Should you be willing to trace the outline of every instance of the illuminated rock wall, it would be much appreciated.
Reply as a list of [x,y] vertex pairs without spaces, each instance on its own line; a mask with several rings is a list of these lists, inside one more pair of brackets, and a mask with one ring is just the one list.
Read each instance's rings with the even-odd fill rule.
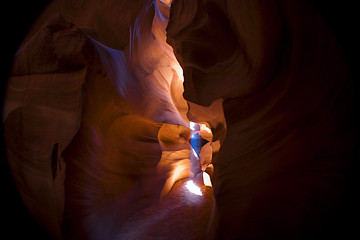
[[[121,50],[108,47],[86,34],[88,29],[79,28],[58,15],[52,17],[30,38],[24,43],[17,55],[9,81],[3,115],[8,159],[19,192],[26,206],[38,222],[54,237],[70,239],[109,239],[120,238],[140,229],[128,223],[120,230],[129,217],[141,209],[151,207],[151,215],[162,214],[161,221],[167,220],[178,225],[177,231],[169,230],[167,223],[149,228],[148,213],[136,217],[136,225],[141,225],[144,237],[151,229],[155,240],[165,231],[170,238],[182,237],[178,233],[187,231],[190,237],[204,235],[207,227],[212,197],[211,190],[206,196],[207,200],[188,205],[179,199],[185,192],[180,183],[170,196],[166,196],[177,180],[191,176],[190,165],[189,134],[186,138],[183,132],[190,132],[188,116],[193,121],[209,121],[215,133],[214,140],[223,139],[225,125],[220,101],[208,109],[191,103],[190,108],[182,96],[183,88],[182,70],[166,40],[166,29],[170,6],[160,1],[148,1],[139,13],[132,27],[125,31],[129,31],[129,46]],[[167,126],[176,131],[157,135],[163,123],[176,124]],[[201,154],[207,159],[204,168],[209,164],[209,150]],[[184,208],[178,217],[170,217],[180,208]],[[161,193],[167,199],[156,205]],[[166,205],[175,203],[177,207],[170,211]],[[160,146],[158,139],[166,139]]]
[[[160,239],[303,239],[322,234],[322,227],[331,216],[346,183],[354,146],[353,89],[347,64],[335,38],[316,10],[305,1],[224,1],[176,0],[171,7],[164,1],[112,1],[59,1],[51,3],[36,22],[16,55],[4,105],[3,120],[7,157],[17,188],[26,207],[38,222],[56,239]],[[212,189],[202,186],[200,174],[191,178],[201,189],[202,197],[185,190],[187,177],[192,177],[189,144],[189,121],[209,123],[214,138],[202,149],[200,165],[212,158],[214,167],[206,170],[213,176],[214,198]]]

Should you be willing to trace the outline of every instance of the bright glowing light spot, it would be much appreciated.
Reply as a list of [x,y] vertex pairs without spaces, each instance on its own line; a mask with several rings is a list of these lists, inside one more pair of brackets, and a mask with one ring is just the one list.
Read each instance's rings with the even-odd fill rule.
[[194,131],[195,129],[195,127],[196,123],[190,121],[190,129]]
[[205,172],[203,172],[203,181],[205,186],[212,187],[212,182],[211,184],[210,176]]
[[204,130],[211,134],[211,129],[208,128],[205,124],[201,124],[200,127],[201,130]]
[[192,151],[192,152],[196,159],[199,160],[199,157],[195,150],[192,148],[191,147]]
[[197,195],[202,196],[202,193],[199,187],[195,185],[193,181],[191,180],[189,180],[186,184],[187,189],[191,192]]

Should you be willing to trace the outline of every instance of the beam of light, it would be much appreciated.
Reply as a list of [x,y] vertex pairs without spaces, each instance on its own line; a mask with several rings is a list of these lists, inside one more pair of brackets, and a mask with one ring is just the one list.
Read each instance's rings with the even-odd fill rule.
[[191,147],[192,155],[196,157],[194,158],[197,160],[199,160],[199,156],[196,151],[199,146],[199,142],[197,138],[198,132],[200,129],[200,125],[194,122],[190,121],[191,136],[190,143],[192,145]]
[[198,155],[194,149],[195,148],[191,148],[192,150],[193,155],[195,156],[196,160],[199,160],[200,159]]
[[203,179],[204,185],[208,187],[212,187],[212,182],[211,184],[210,176],[205,172],[203,172]]
[[186,188],[191,192],[194,194],[201,196],[202,196],[202,193],[199,187],[195,185],[193,181],[191,180],[189,180],[186,184]]

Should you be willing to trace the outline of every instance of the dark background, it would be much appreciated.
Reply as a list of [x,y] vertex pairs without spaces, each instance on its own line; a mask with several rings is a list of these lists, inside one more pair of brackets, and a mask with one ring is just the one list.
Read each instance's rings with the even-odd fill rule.
[[[1,84],[0,89],[1,113],[5,89],[7,81],[15,53],[28,31],[32,24],[45,7],[49,1],[38,0],[34,1],[21,1],[11,0],[8,2],[3,1],[1,9],[2,27],[1,41],[2,51]],[[51,239],[47,235],[26,210],[22,204],[11,177],[6,160],[2,130],[2,126],[0,129],[0,144],[1,174],[1,195],[2,209],[0,217],[1,222],[2,235],[9,239],[21,239],[30,237],[36,239]],[[355,80],[356,70],[355,63],[357,63],[356,34],[359,28],[355,23],[359,22],[356,18],[356,9],[354,1],[336,1],[332,2],[316,0],[309,0],[322,15],[327,23],[333,31],[348,61],[356,90],[356,96],[358,100],[358,85]],[[358,198],[355,193],[359,188],[356,183],[358,182],[358,165],[354,160],[353,170],[341,201],[329,220],[322,233],[323,239],[329,238],[336,239],[359,239],[358,223]],[[358,150],[356,150],[356,160],[360,159]]]

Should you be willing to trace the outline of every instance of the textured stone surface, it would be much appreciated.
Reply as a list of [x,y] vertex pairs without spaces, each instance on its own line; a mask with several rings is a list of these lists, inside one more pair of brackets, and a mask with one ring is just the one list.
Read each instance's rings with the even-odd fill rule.
[[[191,176],[189,166],[190,150],[189,139],[175,132],[173,144],[177,146],[175,150],[167,147],[168,141],[160,145],[159,140],[171,137],[158,133],[163,122],[167,126],[180,127],[188,131],[188,105],[182,96],[182,71],[170,47],[166,42],[165,30],[169,13],[169,6],[160,2],[149,1],[140,12],[133,26],[120,30],[130,33],[129,46],[123,49],[114,49],[99,42],[100,37],[87,35],[88,31],[78,27],[59,14],[54,15],[23,43],[16,56],[11,76],[9,80],[3,114],[8,161],[19,192],[26,207],[38,222],[55,238],[76,239],[105,239],[121,238],[123,233],[119,233],[121,227],[131,215],[143,208],[150,208],[151,214],[163,214],[163,220],[169,219],[175,224],[179,222],[178,230],[197,236],[204,235],[210,213],[211,193],[194,207],[197,211],[186,210],[188,218],[174,217],[168,212],[167,206],[181,201],[177,198],[169,198],[168,203],[151,208],[160,198],[160,191],[167,200],[167,194],[177,180]],[[150,230],[162,232],[167,227],[159,222],[157,227]],[[192,230],[186,228],[199,217],[203,222],[193,226]],[[216,118],[211,122],[216,128],[223,119]],[[147,220],[145,215],[137,219],[138,225]],[[94,28],[103,37],[110,38],[108,34]],[[177,195],[188,194],[180,186]],[[126,234],[137,231],[127,225]],[[168,229],[165,236],[175,237]],[[184,138],[185,144],[181,144],[176,138]],[[151,229],[144,227],[143,236]],[[52,4],[44,14],[49,14]],[[129,6],[132,12],[137,10]],[[64,12],[68,17],[70,12]]]
[[[356,119],[353,113],[354,94],[348,67],[338,43],[317,11],[306,1],[218,1],[176,0],[172,7],[167,36],[164,31],[169,16],[168,7],[157,1],[140,1],[54,0],[40,15],[17,52],[8,85],[3,114],[4,137],[7,144],[7,159],[23,203],[33,216],[53,237],[99,239],[203,239],[259,239],[319,238],[337,233],[338,239],[352,231],[347,217],[354,201],[344,197],[343,191],[351,189],[348,176],[353,156]],[[159,144],[159,130],[164,123],[187,126],[188,121],[209,123],[215,141],[221,145],[220,152],[211,156],[214,166],[207,169],[210,174],[214,171],[214,196],[217,204],[212,206],[213,194],[207,187],[201,199],[184,189],[186,180],[178,181],[166,197],[158,201],[166,176],[159,173],[158,162],[164,160],[166,146]],[[334,7],[337,17],[333,22],[344,35],[353,25],[338,16],[345,4]],[[185,146],[173,150],[175,162],[186,162],[187,152],[176,152]],[[11,227],[28,236],[25,226]],[[182,96],[182,71],[184,71],[185,101]],[[344,45],[348,44],[347,38],[336,37]],[[176,170],[177,165],[170,165],[163,169]],[[175,135],[175,142],[185,140]],[[210,152],[208,146],[201,153]],[[166,41],[173,47],[176,57]]]
[[[54,236],[59,236],[64,206],[64,190],[65,164],[61,154],[68,145],[78,129],[81,121],[82,104],[84,93],[82,88],[86,78],[88,64],[84,53],[89,54],[93,51],[86,43],[84,36],[78,29],[65,21],[60,17],[55,17],[47,23],[45,27],[19,50],[13,66],[13,73],[8,82],[3,114],[4,128],[4,136],[7,148],[7,159],[16,183],[19,192],[25,205],[36,219]],[[58,148],[56,156],[51,157],[55,144]],[[51,158],[55,159],[53,170],[51,166]]]
[[323,233],[323,228],[342,195],[354,156],[354,135],[356,131],[354,117],[354,92],[346,61],[334,37],[314,8],[304,1],[225,1],[196,1],[180,0],[173,3],[168,28],[168,42],[172,45],[184,71],[185,99],[203,105],[208,105],[218,98],[222,98],[227,128],[225,140],[221,147],[218,161],[214,162],[214,188],[216,203],[215,221],[209,237],[215,239],[225,238],[232,239],[288,239],[313,237]]

